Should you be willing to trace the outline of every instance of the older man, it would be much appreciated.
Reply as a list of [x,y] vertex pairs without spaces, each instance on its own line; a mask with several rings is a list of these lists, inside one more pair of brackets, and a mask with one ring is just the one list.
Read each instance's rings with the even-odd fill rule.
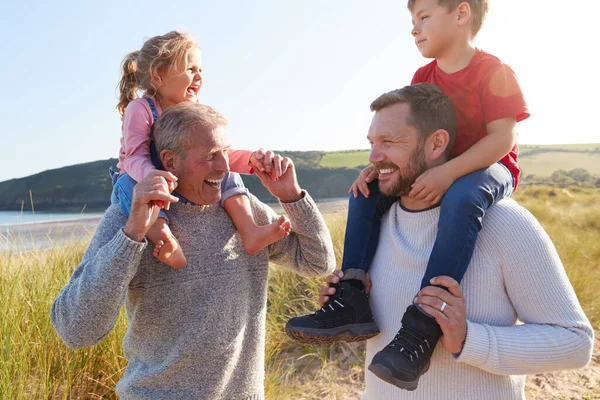
[[[332,272],[335,262],[329,232],[313,200],[298,186],[293,165],[288,158],[283,160],[285,173],[275,182],[261,172],[257,172],[268,190],[279,199],[292,224],[292,233],[253,256],[245,252],[240,238],[227,214],[219,205],[221,181],[228,170],[225,118],[208,106],[187,102],[172,107],[161,116],[156,127],[157,146],[166,171],[157,171],[135,187],[131,213],[128,218],[118,206],[111,206],[106,212],[81,263],[52,306],[52,322],[63,341],[70,347],[79,348],[97,344],[112,330],[122,305],[126,307],[129,326],[122,346],[129,363],[116,389],[122,399],[262,399],[264,395],[264,351],[268,261],[290,267],[301,275],[312,276]],[[152,248],[143,237],[157,217],[159,205],[169,203],[170,227],[186,252],[188,263],[184,269],[177,270],[160,263],[152,254]],[[251,196],[252,211],[258,223],[265,224],[278,219],[274,211]],[[168,180],[177,178],[176,198],[169,193]]]
[[[502,200],[488,211],[470,265],[461,285],[449,277],[437,277],[415,296],[415,291],[420,285],[436,235],[440,211],[438,205],[407,196],[416,178],[426,171],[447,161],[447,149],[453,138],[452,105],[442,91],[433,85],[421,84],[386,93],[372,103],[371,108],[375,112],[368,134],[372,147],[369,161],[379,170],[385,170],[377,182],[382,193],[399,198],[383,218],[377,250],[369,271],[372,284],[369,301],[381,333],[367,341],[365,391],[362,399],[377,400],[394,399],[495,400],[524,399],[524,375],[584,366],[591,358],[593,331],[575,295],[554,247],[546,233],[532,215],[512,200]],[[348,308],[359,312],[364,295],[338,271],[327,279],[338,287],[323,288],[321,300],[326,306],[315,314],[288,321],[288,329],[309,333],[320,328],[322,319],[348,314]],[[431,336],[435,337],[438,323],[443,334],[437,347],[429,346],[427,338],[401,326],[414,324],[417,320]],[[412,365],[432,352],[431,362],[423,366],[426,372],[417,386],[418,376],[411,382],[406,381],[407,371],[413,371]],[[430,316],[425,323],[421,309]],[[362,322],[368,324],[369,312]],[[421,124],[420,118],[426,118],[427,123]],[[395,386],[415,391],[408,392]]]

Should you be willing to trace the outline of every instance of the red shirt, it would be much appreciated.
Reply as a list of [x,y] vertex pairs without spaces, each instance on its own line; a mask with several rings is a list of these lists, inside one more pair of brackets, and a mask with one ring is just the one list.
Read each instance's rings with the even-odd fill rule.
[[[516,76],[512,69],[493,55],[477,49],[468,66],[452,74],[446,74],[438,66],[436,60],[418,69],[413,78],[411,84],[425,82],[433,84],[441,88],[450,98],[456,110],[457,116],[457,127],[455,143],[451,151],[451,158],[461,154],[487,135],[486,125],[493,121],[508,117],[515,117],[517,122],[524,120],[530,115]],[[515,180],[515,189],[518,183],[520,169],[517,162],[518,154],[518,148],[516,144],[512,149],[501,161],[511,172]]]

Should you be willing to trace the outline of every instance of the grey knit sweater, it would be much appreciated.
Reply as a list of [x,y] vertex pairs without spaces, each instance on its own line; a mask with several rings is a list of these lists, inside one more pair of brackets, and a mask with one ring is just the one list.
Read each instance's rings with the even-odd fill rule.
[[[221,207],[173,204],[168,212],[171,229],[185,250],[188,266],[179,270],[173,269],[152,258],[152,245],[132,241],[121,231],[127,219],[118,206],[111,206],[101,221],[87,251],[68,284],[54,301],[51,312],[52,323],[63,341],[70,347],[79,348],[93,345],[101,341],[113,328],[121,306],[125,305],[129,327],[122,344],[128,363],[126,370],[116,389],[122,399],[264,399],[264,356],[268,261],[288,267],[305,276],[328,274],[334,269],[335,261],[331,239],[327,228],[316,206],[308,194],[304,192],[304,198],[295,203],[282,204],[294,227],[291,235],[252,256],[247,254],[229,217]],[[262,225],[277,219],[275,212],[250,195],[253,213],[258,224]]]
[[[500,201],[487,212],[471,263],[461,284],[466,304],[468,331],[463,351],[456,360],[439,343],[433,354],[429,371],[422,377],[416,391],[408,392],[386,383],[366,370],[366,389],[362,399],[375,400],[399,399],[448,400],[507,400],[524,398],[524,375],[584,366],[591,358],[593,331],[574,293],[552,242],[534,217],[511,199]],[[378,249],[369,272],[372,280],[371,303],[381,333],[367,342],[366,366],[375,354],[390,342],[401,326],[403,312],[416,295],[436,236],[440,208],[419,212],[404,211],[397,202],[384,217]]]

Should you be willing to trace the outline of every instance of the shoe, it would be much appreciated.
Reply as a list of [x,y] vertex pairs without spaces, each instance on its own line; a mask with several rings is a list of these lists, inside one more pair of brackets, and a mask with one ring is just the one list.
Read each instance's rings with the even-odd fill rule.
[[402,327],[398,333],[388,345],[374,356],[368,368],[371,372],[384,381],[403,389],[411,391],[416,389],[420,378],[429,368],[431,356],[438,341],[442,334],[441,329],[433,317],[426,314],[415,305],[409,305],[402,319]]
[[378,334],[379,330],[374,320],[366,292],[351,284],[351,280],[344,280],[332,286],[336,288],[336,292],[324,306],[313,314],[292,318],[286,323],[286,332],[289,337],[301,343],[314,344],[329,344],[338,341],[354,342],[368,339]]

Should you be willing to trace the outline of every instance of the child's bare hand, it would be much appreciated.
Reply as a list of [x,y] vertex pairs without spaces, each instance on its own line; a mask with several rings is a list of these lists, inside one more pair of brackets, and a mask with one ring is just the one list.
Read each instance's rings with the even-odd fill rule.
[[358,178],[351,186],[348,193],[353,193],[355,199],[358,197],[359,190],[365,197],[369,197],[370,193],[367,184],[378,178],[378,172],[372,164],[362,170]]
[[418,177],[412,187],[409,196],[419,200],[434,204],[439,203],[446,192],[454,182],[454,177],[442,165],[428,170]]

